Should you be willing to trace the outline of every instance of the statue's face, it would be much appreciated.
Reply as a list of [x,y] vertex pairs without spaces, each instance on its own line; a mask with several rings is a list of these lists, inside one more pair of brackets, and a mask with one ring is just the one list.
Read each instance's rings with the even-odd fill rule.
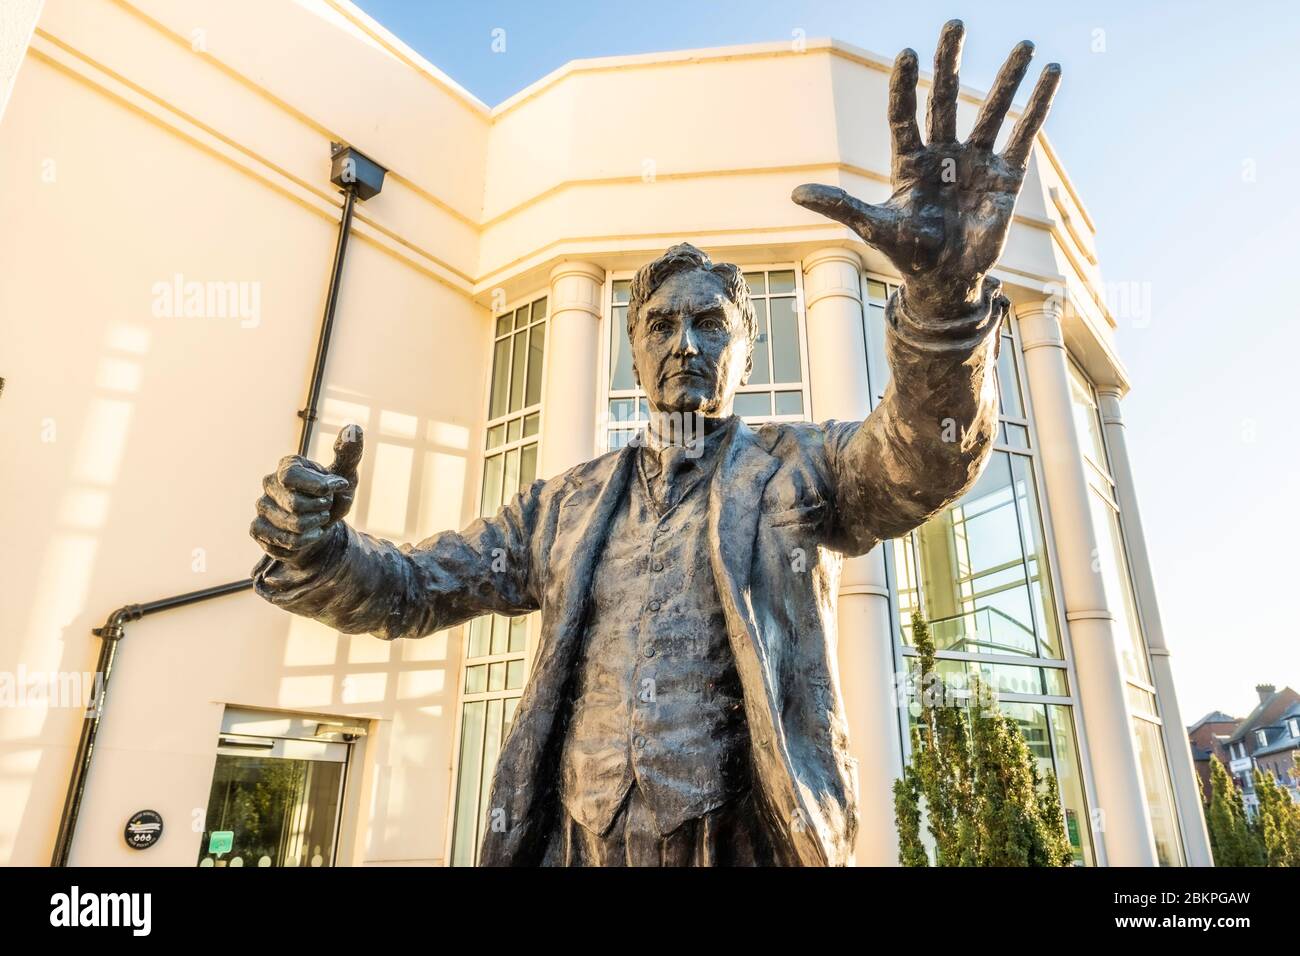
[[635,372],[653,410],[660,412],[699,413],[711,418],[730,414],[736,389],[747,379],[750,369],[750,344],[742,313],[727,295],[722,280],[710,272],[695,270],[676,274],[665,280],[645,303],[631,333]]

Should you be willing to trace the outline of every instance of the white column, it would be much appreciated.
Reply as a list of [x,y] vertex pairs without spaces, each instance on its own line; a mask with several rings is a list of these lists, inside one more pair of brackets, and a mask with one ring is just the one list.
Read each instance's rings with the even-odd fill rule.
[[[867,555],[847,560],[843,568],[837,606],[839,674],[848,724],[851,754],[859,761],[859,829],[854,856],[859,865],[897,866],[898,846],[894,819],[892,785],[902,774],[899,715],[894,695],[894,665],[889,596],[882,549],[880,545]],[[821,248],[802,261],[813,419],[861,420],[870,412],[870,405],[859,276],[862,262],[851,249]]]
[[599,364],[599,325],[605,270],[586,262],[564,262],[554,268],[550,276],[548,339],[546,346],[548,367],[544,389],[539,477],[550,478],[593,457],[596,450],[597,377]]
[[1076,696],[1087,735],[1099,816],[1095,823],[1111,866],[1156,866],[1157,860],[1133,735],[1129,724],[1123,675],[1114,632],[1115,610],[1109,606],[1101,575],[1093,570],[1100,543],[1091,520],[1090,501],[1081,448],[1073,414],[1065,348],[1057,303],[1052,299],[1016,308],[1053,532],[1077,680]]
[[1101,386],[1097,389],[1101,416],[1106,436],[1113,476],[1116,484],[1129,562],[1150,656],[1153,682],[1156,688],[1165,744],[1188,864],[1192,866],[1214,866],[1213,862],[1196,773],[1192,759],[1189,742],[1175,692],[1169,652],[1163,631],[1151,566],[1142,525],[1120,403],[1121,393],[1118,388]]

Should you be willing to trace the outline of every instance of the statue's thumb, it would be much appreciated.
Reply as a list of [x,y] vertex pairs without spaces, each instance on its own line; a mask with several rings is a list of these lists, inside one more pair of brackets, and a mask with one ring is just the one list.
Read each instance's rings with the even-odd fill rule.
[[340,430],[333,447],[335,456],[328,470],[333,474],[346,479],[350,485],[355,487],[358,479],[358,468],[362,457],[364,440],[361,426],[354,424],[349,424]]

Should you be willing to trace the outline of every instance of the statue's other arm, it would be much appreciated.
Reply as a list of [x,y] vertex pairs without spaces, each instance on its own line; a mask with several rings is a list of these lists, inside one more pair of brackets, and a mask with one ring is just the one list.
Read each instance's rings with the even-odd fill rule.
[[[537,609],[539,602],[534,575],[533,540],[544,482],[537,482],[491,517],[476,520],[463,531],[438,533],[416,545],[398,545],[353,529],[341,520],[354,494],[361,441],[360,429],[350,425],[340,436],[335,464],[329,470],[292,455],[264,483],[265,492],[250,532],[269,555],[253,572],[255,591],[269,602],[347,633],[369,633],[384,639],[421,637],[485,613],[520,614]],[[351,467],[340,468],[338,461],[351,457]]]
[[923,143],[916,117],[917,56],[910,48],[898,56],[890,79],[888,109],[893,151],[891,175],[893,194],[883,205],[866,204],[837,187],[811,184],[798,187],[792,197],[797,203],[849,226],[890,260],[904,280],[887,310],[886,352],[893,376],[882,403],[864,423],[834,423],[825,434],[842,546],[856,553],[870,548],[875,540],[905,533],[965,491],[975,481],[988,456],[997,422],[994,365],[1000,323],[1009,305],[988,273],[1004,247],[1034,140],[1045,119],[1060,78],[1059,65],[1048,64],[1000,153],[993,150],[997,136],[1034,51],[1027,41],[1017,45],[1004,64],[965,142],[957,141],[958,68],[964,29],[960,21],[949,21],[939,37],[927,115],[927,141]]

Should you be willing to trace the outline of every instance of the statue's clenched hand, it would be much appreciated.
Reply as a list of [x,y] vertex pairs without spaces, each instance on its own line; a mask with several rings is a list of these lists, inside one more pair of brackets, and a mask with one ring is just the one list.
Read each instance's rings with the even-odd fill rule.
[[888,258],[904,279],[909,304],[935,317],[962,311],[979,301],[982,279],[1001,254],[1034,139],[1044,121],[1060,80],[1060,65],[1052,63],[1043,70],[1028,103],[1000,154],[993,151],[996,137],[1034,51],[1028,40],[1017,45],[1004,63],[965,143],[956,141],[956,118],[959,88],[958,69],[965,27],[957,19],[944,25],[935,56],[934,77],[927,112],[927,142],[923,144],[916,120],[917,55],[907,48],[896,59],[889,86],[888,116],[892,134],[892,196],[881,205],[866,204],[837,187],[807,184],[794,189],[793,201],[847,225]]
[[357,472],[363,449],[363,433],[358,425],[348,425],[341,430],[334,445],[335,459],[328,469],[299,455],[285,456],[275,471],[263,479],[264,495],[257,501],[257,515],[250,528],[250,534],[268,554],[295,566],[308,563],[328,541],[332,528],[350,511],[357,485]]

